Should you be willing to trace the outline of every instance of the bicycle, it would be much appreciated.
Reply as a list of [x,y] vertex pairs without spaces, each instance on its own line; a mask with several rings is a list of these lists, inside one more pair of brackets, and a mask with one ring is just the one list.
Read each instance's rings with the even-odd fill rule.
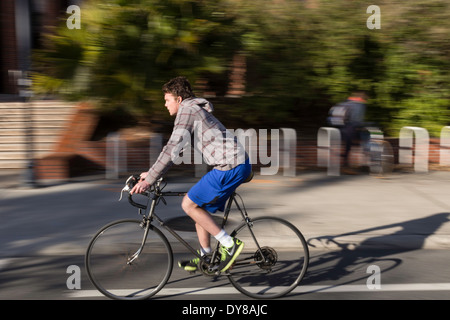
[[[128,202],[137,208],[141,219],[125,219],[112,222],[100,229],[91,240],[86,251],[85,262],[87,273],[93,285],[104,295],[113,299],[135,300],[148,299],[157,294],[167,283],[171,275],[173,267],[173,253],[171,245],[160,227],[168,231],[193,254],[199,258],[198,269],[204,275],[210,277],[227,276],[231,284],[241,293],[255,299],[270,299],[285,296],[297,286],[305,275],[309,262],[309,252],[307,244],[301,232],[290,222],[278,217],[263,216],[252,219],[248,214],[241,196],[234,192],[227,202],[221,224],[225,229],[233,203],[241,214],[242,222],[229,234],[233,237],[238,237],[246,245],[230,269],[223,273],[217,271],[220,258],[218,242],[210,255],[202,256],[172,228],[156,214],[156,208],[161,201],[166,204],[165,197],[176,196],[184,196],[186,192],[163,191],[167,184],[164,180],[160,178],[144,196],[149,199],[145,205],[128,194]],[[140,177],[135,175],[129,177],[121,193],[130,191]],[[246,182],[250,181],[253,175],[251,175]]]
[[366,151],[368,155],[368,161],[367,165],[369,166],[370,173],[377,175],[384,175],[388,174],[392,172],[394,167],[394,156],[393,149],[390,143],[384,139],[384,135],[382,131],[377,126],[369,125],[363,128],[365,129],[369,136],[368,146]]

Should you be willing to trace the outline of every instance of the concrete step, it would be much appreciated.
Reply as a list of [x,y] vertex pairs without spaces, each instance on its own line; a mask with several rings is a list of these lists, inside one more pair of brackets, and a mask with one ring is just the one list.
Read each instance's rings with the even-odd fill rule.
[[[24,135],[15,135],[11,136],[7,135],[0,135],[0,144],[26,144],[27,142],[27,137]],[[34,135],[33,138],[33,142],[38,144],[45,143],[55,143],[57,142],[59,137],[55,135]]]
[[28,161],[27,160],[19,159],[10,160],[6,159],[0,159],[0,168],[5,169],[23,169],[27,167],[28,163]]
[[0,152],[0,160],[10,160],[8,161],[17,160],[22,160],[27,159],[27,155],[26,151],[22,150],[23,151],[14,151],[4,152]]
[[65,123],[65,119],[61,119],[57,120],[50,121],[46,120],[43,120],[30,122],[18,121],[0,121],[0,128],[5,129],[24,129],[30,126],[30,123],[32,128],[53,128],[58,130],[64,127]]
[[[5,152],[13,152],[17,151],[20,152],[27,149],[27,144],[25,143],[20,144],[8,143],[0,143],[0,153]],[[51,143],[34,143],[33,146],[33,150],[38,151],[47,151],[52,148],[53,143],[49,142]]]
[[[24,129],[16,128],[12,129],[4,128],[0,128],[0,137],[3,136],[11,136],[9,137],[18,136],[22,136],[26,135],[26,130]],[[51,128],[45,127],[43,128],[35,128],[33,131],[33,136],[50,136],[54,135],[56,130]]]
[[[28,146],[24,144],[24,145],[0,145],[0,160],[7,160],[11,161],[20,160],[24,160],[28,158],[27,150]],[[36,158],[42,157],[43,155],[47,154],[52,150],[51,147],[54,144],[50,144],[44,145],[46,144],[38,145],[40,144],[35,144],[32,149],[33,157]]]
[[27,155],[26,151],[28,146],[27,139],[28,129],[31,124],[33,139],[33,151],[35,157],[39,157],[51,151],[53,147],[59,140],[59,138],[71,116],[76,110],[76,104],[59,101],[45,101],[32,101],[31,103],[11,102],[0,103],[0,168],[15,168],[20,169],[25,167],[27,162]]
[[[72,114],[61,114],[53,113],[49,114],[43,113],[39,113],[41,114],[33,114],[31,118],[33,122],[49,121],[53,121],[57,122],[60,121],[65,118],[69,117]],[[1,114],[2,110],[0,110],[0,123],[19,122],[26,122],[30,121],[30,117],[28,115],[19,113],[11,113]]]

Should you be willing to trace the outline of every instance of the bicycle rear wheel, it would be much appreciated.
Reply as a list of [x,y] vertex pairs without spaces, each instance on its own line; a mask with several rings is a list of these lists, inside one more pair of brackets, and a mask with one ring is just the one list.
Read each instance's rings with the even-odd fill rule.
[[[172,249],[167,239],[160,230],[150,225],[146,234],[146,223],[138,220],[119,220],[111,223],[102,228],[92,239],[86,252],[85,261],[87,273],[94,286],[104,295],[113,299],[136,300],[147,299],[156,294],[167,282],[171,274],[173,266]],[[141,245],[145,239],[145,246]]]
[[371,144],[371,156],[370,173],[377,175],[385,175],[389,174],[393,171],[394,165],[394,156],[393,149],[391,145],[388,141],[372,141]]
[[233,286],[242,293],[250,297],[268,299],[281,297],[292,291],[300,282],[306,273],[309,261],[309,252],[306,241],[300,231],[292,224],[282,219],[273,217],[259,217],[252,220],[249,228],[246,223],[241,224],[231,235],[244,242],[244,248],[229,272],[229,279]]

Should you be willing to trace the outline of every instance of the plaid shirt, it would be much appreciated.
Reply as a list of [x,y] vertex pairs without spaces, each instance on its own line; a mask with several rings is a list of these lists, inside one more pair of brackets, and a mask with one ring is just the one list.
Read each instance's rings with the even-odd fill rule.
[[[196,150],[201,153],[204,161],[215,169],[224,171],[229,170],[245,162],[247,155],[242,145],[237,141],[236,137],[229,132],[219,120],[212,115],[213,105],[203,98],[191,98],[182,101],[175,120],[172,135],[160,154],[153,166],[149,169],[146,181],[150,184],[155,183],[157,179],[164,175],[173,164],[179,164],[185,161],[191,162],[192,159],[190,151],[192,146],[192,140]],[[194,158],[194,162],[198,164],[202,163],[195,154]]]

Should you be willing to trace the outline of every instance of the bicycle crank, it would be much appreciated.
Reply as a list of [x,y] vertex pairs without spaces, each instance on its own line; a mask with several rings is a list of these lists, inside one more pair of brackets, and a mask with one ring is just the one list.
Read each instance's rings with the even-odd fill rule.
[[276,263],[278,259],[278,256],[276,252],[273,248],[269,247],[262,247],[261,250],[256,251],[254,257],[257,266],[264,270],[268,270],[270,271],[271,269]]

